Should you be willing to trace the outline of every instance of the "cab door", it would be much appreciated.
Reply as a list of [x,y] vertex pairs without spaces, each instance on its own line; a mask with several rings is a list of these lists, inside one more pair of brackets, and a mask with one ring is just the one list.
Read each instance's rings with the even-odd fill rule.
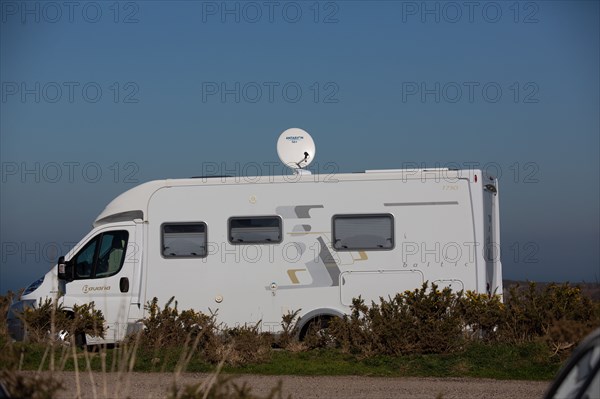
[[139,274],[140,258],[136,250],[136,224],[121,223],[97,231],[71,258],[74,269],[74,280],[65,284],[63,300],[63,306],[68,309],[74,305],[94,302],[96,309],[101,311],[104,316],[106,329],[104,341],[98,337],[87,337],[87,343],[91,344],[117,342],[125,337],[129,312],[132,301],[138,302],[139,282],[134,281],[134,275]]

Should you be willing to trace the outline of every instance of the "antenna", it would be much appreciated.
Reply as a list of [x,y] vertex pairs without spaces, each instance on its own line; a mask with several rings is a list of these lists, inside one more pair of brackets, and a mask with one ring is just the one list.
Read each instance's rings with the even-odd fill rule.
[[277,142],[277,152],[281,162],[293,170],[297,174],[310,174],[310,171],[304,170],[314,159],[316,151],[315,144],[310,134],[303,130],[298,128],[290,128],[281,133]]

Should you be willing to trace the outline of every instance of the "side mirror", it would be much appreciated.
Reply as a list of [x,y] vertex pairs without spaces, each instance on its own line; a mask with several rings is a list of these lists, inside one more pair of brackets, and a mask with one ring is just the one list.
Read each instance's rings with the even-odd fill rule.
[[58,260],[58,279],[60,280],[64,280],[68,282],[73,281],[74,279],[74,268],[72,262],[65,262],[64,256],[60,256]]

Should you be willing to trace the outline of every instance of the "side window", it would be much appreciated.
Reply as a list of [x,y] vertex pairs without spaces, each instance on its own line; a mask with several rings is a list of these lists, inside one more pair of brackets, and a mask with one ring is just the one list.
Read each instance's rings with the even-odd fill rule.
[[276,216],[262,216],[258,217],[233,217],[229,219],[228,234],[229,242],[233,244],[263,244],[278,243],[282,241],[282,222],[280,217]]
[[340,251],[349,250],[391,250],[394,246],[394,223],[393,216],[389,214],[377,214],[369,215],[365,214],[363,215],[337,215],[333,216],[333,248]]
[[100,234],[90,241],[73,259],[75,270],[76,279],[102,278],[111,276],[119,272],[125,260],[125,250],[127,246],[128,236],[128,231],[112,231]]
[[115,274],[120,270],[125,258],[125,251],[127,244],[127,232],[123,231],[104,233],[100,244],[95,276],[98,277],[107,277]]
[[91,241],[76,255],[74,259],[75,273],[76,278],[79,279],[91,278],[93,272],[94,260],[97,244],[100,236],[97,236]]
[[162,249],[162,256],[167,258],[184,257],[205,257],[207,254],[207,229],[205,223],[170,223],[168,224],[163,224],[161,229]]

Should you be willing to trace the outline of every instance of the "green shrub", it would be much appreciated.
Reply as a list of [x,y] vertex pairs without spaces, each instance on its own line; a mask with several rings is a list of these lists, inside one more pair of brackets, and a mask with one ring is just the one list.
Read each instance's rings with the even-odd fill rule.
[[447,288],[440,291],[435,284],[426,283],[419,289],[404,292],[386,300],[382,298],[368,306],[359,298],[353,300],[350,315],[332,322],[330,332],[336,343],[343,351],[364,356],[439,353],[448,353],[462,348],[467,340],[515,344],[539,341],[546,342],[553,353],[566,354],[591,331],[600,324],[600,304],[594,302],[577,287],[566,284],[550,284],[541,289],[533,282],[526,287],[512,286],[503,301],[499,295],[478,294],[470,291],[454,293]]
[[600,303],[594,303],[591,298],[583,293],[579,286],[573,286],[568,283],[560,284],[549,284],[541,288],[535,282],[530,282],[525,288],[517,285],[511,287],[505,299],[506,310],[504,322],[499,326],[499,333],[501,341],[511,343],[529,342],[539,340],[546,342],[553,354],[566,357],[587,334],[600,325]]
[[[349,314],[342,318],[317,320],[308,330],[302,343],[298,339],[298,310],[282,316],[282,332],[277,336],[261,332],[259,324],[227,328],[217,323],[217,314],[207,315],[192,309],[180,311],[173,297],[161,309],[156,298],[146,304],[147,317],[140,321],[144,328],[118,348],[128,353],[127,344],[133,341],[130,352],[134,353],[140,348],[143,358],[150,359],[153,369],[175,368],[182,371],[191,364],[207,366],[223,362],[233,367],[240,367],[267,362],[272,358],[272,346],[295,352],[332,347],[361,358],[383,355],[390,356],[428,354],[444,354],[461,351],[472,342],[515,345],[534,343],[549,348],[548,355],[566,356],[588,332],[600,324],[600,303],[594,302],[576,286],[551,284],[540,287],[533,282],[523,287],[518,286],[510,287],[502,302],[501,296],[466,292],[452,292],[449,288],[440,289],[434,284],[425,283],[420,288],[367,304],[360,298],[354,299]],[[73,336],[86,334],[104,337],[104,319],[101,312],[94,309],[94,303],[76,306],[70,312],[49,300],[41,301],[34,308],[24,311],[21,316],[26,326],[29,342],[48,343],[52,332],[66,331]],[[20,362],[18,347],[22,351],[25,346],[12,344],[9,339],[3,339],[0,330],[0,362],[13,365]],[[135,358],[127,365],[133,368]],[[7,300],[3,300],[0,305],[6,307]]]
[[336,346],[336,341],[334,337],[330,332],[330,324],[336,318],[325,316],[313,320],[305,327],[306,331],[303,337],[301,350],[309,350],[330,348]]
[[51,333],[65,332],[74,337],[81,336],[87,334],[103,338],[105,337],[104,317],[101,311],[94,308],[94,302],[81,305],[74,305],[71,311],[64,308],[62,304],[58,304],[50,299],[46,299],[42,302],[41,298],[34,308],[26,308],[22,313],[18,315],[25,325],[26,331],[26,337],[29,342],[46,342],[48,338],[55,339],[56,335],[52,337]]
[[59,326],[61,331],[62,330],[68,331],[73,336],[84,334],[104,338],[106,330],[104,317],[101,311],[96,309],[94,302],[73,306],[72,312],[67,312],[67,321],[65,326]]
[[371,320],[366,316],[370,313],[368,306],[364,304],[364,300],[361,297],[353,299],[351,307],[351,313],[341,318],[337,318],[332,320],[329,325],[329,333],[333,338],[339,348],[348,353],[368,355],[372,354],[374,336],[371,325]]
[[206,357],[210,362],[215,363],[222,361],[232,366],[261,363],[270,360],[271,348],[274,339],[270,333],[262,333],[260,330],[260,323],[257,324],[250,326],[246,325],[232,328],[224,329],[219,335],[215,345],[205,348]]
[[492,295],[477,293],[468,290],[465,294],[460,293],[457,304],[459,308],[459,312],[463,320],[464,331],[468,338],[480,340],[486,342],[494,341],[498,339],[498,328],[503,322],[506,316],[506,308],[502,302],[500,295]]
[[284,349],[288,349],[292,345],[298,342],[297,340],[298,336],[298,322],[301,320],[298,316],[301,310],[302,309],[298,309],[298,310],[284,314],[281,322],[282,332],[278,336],[277,343],[276,341],[277,346]]
[[14,297],[13,291],[8,291],[6,295],[0,295],[0,343],[1,343],[9,339],[7,327],[7,319],[8,311]]
[[197,341],[197,346],[204,347],[214,342],[217,328],[215,315],[206,315],[191,309],[180,312],[177,307],[177,301],[172,297],[165,305],[162,310],[158,305],[158,299],[154,298],[145,306],[149,316],[142,320],[144,328],[142,332],[141,339],[144,347],[148,348],[157,349],[167,347],[179,347],[191,341],[193,342]]
[[162,309],[158,306],[158,300],[155,298],[145,306],[149,313],[147,318],[142,320],[144,327],[139,338],[142,348],[158,350],[165,348],[185,348],[189,352],[182,355],[189,360],[195,351],[207,361],[214,364],[224,361],[228,364],[238,366],[243,364],[264,362],[269,359],[271,348],[273,341],[271,334],[260,332],[260,323],[254,326],[241,326],[233,328],[223,328],[216,323],[216,314],[208,315],[192,310],[185,310],[180,312],[177,308],[177,303],[172,297]]
[[550,284],[541,289],[534,282],[530,282],[527,287],[521,287],[517,285],[511,287],[505,299],[505,320],[500,326],[500,333],[504,342],[527,342],[541,338],[551,341],[558,339],[573,343],[577,342],[600,324],[600,319],[598,307],[588,296],[584,295],[579,287],[568,284]]
[[447,287],[440,291],[434,283],[429,290],[426,282],[421,288],[399,294],[387,300],[381,298],[379,303],[372,302],[371,307],[366,306],[361,298],[354,299],[350,316],[332,321],[329,332],[340,347],[347,352],[368,356],[376,354],[397,355],[419,353],[446,353],[462,346],[463,340],[462,332],[463,324],[457,303],[460,297]]

